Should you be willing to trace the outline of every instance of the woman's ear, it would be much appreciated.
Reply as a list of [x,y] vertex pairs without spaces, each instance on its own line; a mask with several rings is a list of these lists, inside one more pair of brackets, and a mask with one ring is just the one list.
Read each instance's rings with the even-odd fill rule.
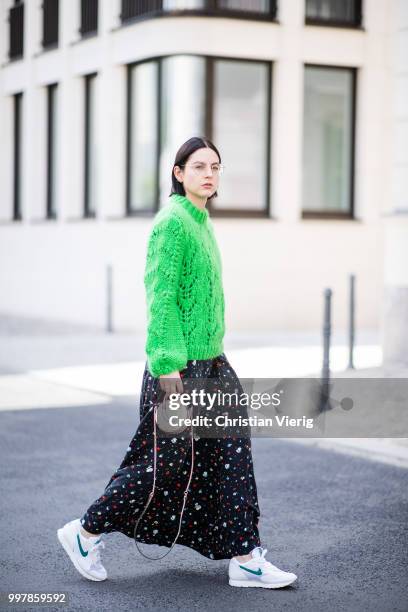
[[177,180],[181,183],[183,181],[179,179],[182,179],[182,172],[179,166],[174,166],[173,169],[173,173]]

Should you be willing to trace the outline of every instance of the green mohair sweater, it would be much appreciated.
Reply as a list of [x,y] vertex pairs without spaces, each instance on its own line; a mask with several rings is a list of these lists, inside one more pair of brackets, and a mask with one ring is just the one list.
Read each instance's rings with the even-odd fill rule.
[[156,213],[148,242],[144,280],[147,310],[147,338],[145,347],[149,372],[155,377],[185,368],[188,360],[212,358],[224,352],[223,339],[225,331],[221,257],[214,234],[213,225],[207,209],[200,209],[184,196],[177,194],[172,194],[165,206]]

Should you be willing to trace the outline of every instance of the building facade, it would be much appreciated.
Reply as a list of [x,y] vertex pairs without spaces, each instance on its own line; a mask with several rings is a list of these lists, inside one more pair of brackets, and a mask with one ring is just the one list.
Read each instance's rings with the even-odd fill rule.
[[317,330],[322,324],[324,288],[333,289],[333,325],[337,330],[346,329],[349,274],[356,274],[357,329],[380,327],[384,269],[383,217],[393,209],[392,195],[393,23],[397,3],[384,0],[173,0],[0,0],[0,191],[0,287],[2,312],[105,326],[108,306],[112,299],[114,329],[144,331],[146,326],[143,278],[145,250],[153,216],[170,194],[172,164],[178,147],[192,135],[206,135],[219,147],[225,171],[210,209],[223,258],[227,330]]

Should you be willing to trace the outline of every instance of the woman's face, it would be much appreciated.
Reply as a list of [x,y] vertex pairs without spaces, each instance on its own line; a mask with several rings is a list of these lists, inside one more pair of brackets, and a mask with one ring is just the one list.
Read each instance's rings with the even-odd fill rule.
[[174,167],[174,173],[177,179],[182,182],[186,193],[190,193],[199,198],[206,199],[212,196],[218,188],[219,180],[219,174],[215,169],[220,163],[218,156],[214,150],[207,147],[202,147],[191,154],[185,163],[187,164],[181,168],[177,166]]

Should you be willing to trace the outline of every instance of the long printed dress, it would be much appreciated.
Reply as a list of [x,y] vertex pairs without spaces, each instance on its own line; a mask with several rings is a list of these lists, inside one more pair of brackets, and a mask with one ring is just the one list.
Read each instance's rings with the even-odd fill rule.
[[[208,558],[218,560],[246,554],[261,544],[258,529],[260,512],[253,466],[250,434],[243,437],[194,437],[194,458],[193,473],[187,496],[179,535],[177,543],[191,548]],[[103,494],[90,506],[81,519],[83,528],[94,534],[118,531],[133,539],[136,521],[146,504],[153,485],[153,406],[160,394],[159,378],[152,377],[146,362],[142,383],[140,402],[140,424],[130,443],[122,463],[110,479]],[[188,481],[191,465],[191,439],[179,437],[157,437],[156,486],[154,496],[146,512],[138,524],[136,541],[170,547],[177,533],[184,494]],[[190,360],[180,374],[183,382],[196,378],[211,379],[215,387],[227,393],[233,389],[243,391],[240,381],[224,353],[212,359]]]

